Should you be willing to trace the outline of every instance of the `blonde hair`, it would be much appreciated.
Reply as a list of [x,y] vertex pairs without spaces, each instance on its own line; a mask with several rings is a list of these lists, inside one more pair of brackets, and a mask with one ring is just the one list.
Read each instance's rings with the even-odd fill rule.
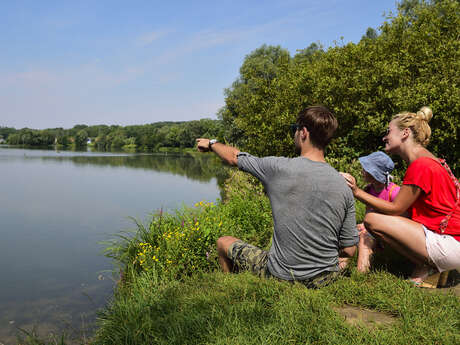
[[414,141],[425,147],[429,142],[431,134],[431,129],[428,123],[433,116],[432,110],[428,107],[424,105],[417,113],[403,112],[394,116],[392,120],[396,120],[396,123],[399,129],[402,130],[406,128],[410,128],[413,134]]

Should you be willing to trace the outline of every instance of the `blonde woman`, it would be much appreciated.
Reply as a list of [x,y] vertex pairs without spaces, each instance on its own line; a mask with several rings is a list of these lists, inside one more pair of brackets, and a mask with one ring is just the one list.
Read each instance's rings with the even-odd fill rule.
[[[349,174],[343,173],[345,178],[355,197],[380,213],[368,213],[365,217],[364,222],[366,229],[415,263],[416,267],[410,279],[415,284],[419,286],[435,287],[438,281],[427,282],[430,275],[460,267],[460,183],[452,173],[444,160],[438,158],[425,148],[429,142],[431,130],[428,124],[433,115],[431,109],[426,106],[416,113],[405,112],[395,115],[389,124],[387,132],[383,139],[385,146],[385,151],[398,155],[407,163],[408,167],[400,191],[393,202],[385,201],[369,194],[357,187],[355,178]],[[405,211],[409,211],[410,219],[401,216]]]

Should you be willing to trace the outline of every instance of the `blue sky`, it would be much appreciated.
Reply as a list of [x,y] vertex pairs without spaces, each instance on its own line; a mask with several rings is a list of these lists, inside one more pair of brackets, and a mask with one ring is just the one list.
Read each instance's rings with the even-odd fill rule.
[[369,27],[378,28],[384,20],[384,14],[395,10],[395,1],[348,0],[220,1],[62,1],[6,1],[0,1],[0,126],[39,128],[61,127],[69,128],[77,124],[142,124],[160,121],[179,121],[206,118],[216,118],[216,113],[224,104],[223,90],[236,79],[245,56],[263,44],[278,45],[289,50],[292,55],[314,42],[321,42],[326,48],[336,42],[357,42]]

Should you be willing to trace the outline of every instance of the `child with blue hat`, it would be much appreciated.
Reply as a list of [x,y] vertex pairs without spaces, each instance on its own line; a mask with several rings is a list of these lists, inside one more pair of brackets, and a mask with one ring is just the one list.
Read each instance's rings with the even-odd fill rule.
[[[365,156],[359,158],[362,167],[362,171],[364,179],[368,184],[364,189],[367,193],[384,200],[392,202],[400,190],[399,186],[390,181],[393,179],[390,173],[394,170],[394,163],[388,155],[381,151],[377,151]],[[361,272],[367,272],[370,267],[370,257],[378,242],[365,228],[363,223],[357,225],[360,238],[358,248],[357,270]],[[368,206],[365,213],[372,211]]]

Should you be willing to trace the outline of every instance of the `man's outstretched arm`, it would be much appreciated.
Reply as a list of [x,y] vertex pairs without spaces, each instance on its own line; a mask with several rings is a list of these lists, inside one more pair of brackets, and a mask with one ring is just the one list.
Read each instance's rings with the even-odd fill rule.
[[237,148],[220,143],[216,142],[211,147],[209,144],[209,139],[201,138],[196,139],[197,147],[200,152],[205,152],[212,151],[216,154],[225,162],[236,167],[237,163],[237,154],[240,152]]

